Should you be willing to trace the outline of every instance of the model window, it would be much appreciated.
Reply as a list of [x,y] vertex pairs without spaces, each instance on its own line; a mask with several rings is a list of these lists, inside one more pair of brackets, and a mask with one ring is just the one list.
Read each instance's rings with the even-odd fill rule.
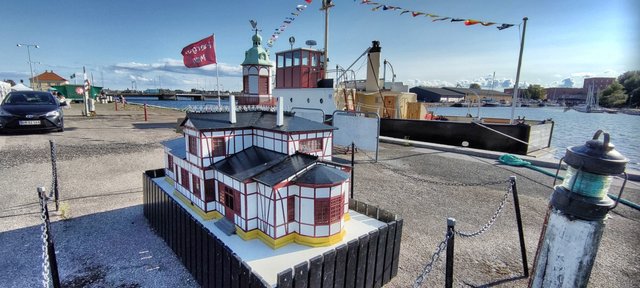
[[289,196],[287,199],[287,222],[291,222],[295,221],[295,197],[293,196]]
[[205,200],[206,202],[210,202],[215,200],[215,184],[214,179],[208,179],[204,181],[205,196]]
[[211,152],[212,156],[216,157],[219,156],[225,156],[226,154],[225,141],[224,137],[218,137],[216,138],[212,138],[211,141]]
[[260,95],[264,95],[268,94],[269,88],[269,77],[264,76],[260,76],[258,80],[259,80],[258,86],[259,90],[258,92]]
[[291,67],[292,65],[292,54],[291,52],[287,52],[286,54],[285,52],[285,67]]
[[188,171],[185,169],[181,168],[181,182],[180,182],[182,186],[188,190],[190,190],[189,175]]
[[169,155],[167,155],[168,159],[168,166],[167,164],[169,171],[174,172],[174,167],[173,169],[174,164],[173,160],[173,156]]
[[200,198],[201,185],[200,184],[200,179],[198,176],[194,175],[192,175],[193,188],[192,192],[198,197]]
[[300,65],[300,61],[301,55],[300,50],[295,50],[297,51],[293,51],[293,66],[298,66]]
[[277,67],[279,68],[283,67],[284,63],[284,58],[282,54],[278,54],[280,55],[277,55]]
[[311,66],[314,67],[318,66],[318,61],[317,54],[315,53],[311,53]]
[[308,63],[309,57],[309,51],[304,51],[303,49],[302,54],[302,63],[300,63],[304,66],[308,66],[310,64]]
[[322,138],[315,138],[317,139],[313,139],[301,140],[299,143],[299,151],[305,153],[310,153],[315,152],[322,151]]
[[196,156],[198,155],[197,150],[197,138],[193,136],[189,136],[188,138],[189,150],[190,153],[196,155]]
[[342,207],[342,196],[335,196],[337,197],[328,198],[316,199],[315,204],[315,225],[327,225],[339,221],[343,214]]

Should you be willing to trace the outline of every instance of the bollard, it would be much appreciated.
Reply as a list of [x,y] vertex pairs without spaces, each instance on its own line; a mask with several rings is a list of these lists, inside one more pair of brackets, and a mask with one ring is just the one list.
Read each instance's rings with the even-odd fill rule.
[[617,203],[606,195],[614,174],[625,174],[625,179],[618,196],[619,200],[626,183],[625,167],[628,159],[615,150],[608,133],[604,133],[604,141],[597,140],[604,131],[598,130],[594,135],[592,140],[587,141],[585,145],[569,147],[563,159],[569,166],[563,183],[554,187],[549,209],[547,213],[546,225],[543,229],[533,268],[533,276],[530,280],[529,287],[587,287],[590,275],[599,246],[608,212],[616,207]]
[[456,220],[453,218],[447,218],[447,235],[449,238],[447,244],[446,256],[445,273],[445,288],[452,288],[453,284],[454,257],[454,246],[455,234],[454,232]]
[[143,105],[144,113],[144,121],[147,122],[148,120],[147,108],[147,104],[146,103]]
[[351,170],[350,189],[350,198],[353,199],[354,197],[354,184],[355,184],[354,180],[355,160],[354,156],[355,150],[355,146],[354,142],[352,142],[351,147],[352,152],[351,159]]
[[516,181],[516,176],[510,176],[510,183],[511,183],[513,199],[517,225],[519,237],[519,241],[521,250],[521,256],[523,268],[523,272],[525,277],[529,277],[529,273],[527,261],[526,248],[524,238],[522,221],[518,195]]
[[118,105],[117,101],[114,101],[115,107],[115,111],[118,111]]

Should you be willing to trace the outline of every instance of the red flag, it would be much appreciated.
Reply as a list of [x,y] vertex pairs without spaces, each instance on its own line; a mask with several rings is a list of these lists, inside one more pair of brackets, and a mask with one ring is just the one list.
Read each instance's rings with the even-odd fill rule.
[[191,68],[199,67],[211,64],[217,64],[216,57],[215,48],[213,35],[196,42],[188,45],[183,49],[181,53],[183,56],[183,62],[186,67]]
[[304,1],[310,4],[312,3],[312,0],[306,0]]

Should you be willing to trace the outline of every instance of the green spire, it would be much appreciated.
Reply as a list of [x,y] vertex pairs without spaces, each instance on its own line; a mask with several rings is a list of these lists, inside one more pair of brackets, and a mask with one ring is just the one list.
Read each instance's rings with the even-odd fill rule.
[[255,65],[274,66],[269,59],[269,55],[267,51],[263,48],[261,44],[262,38],[258,33],[257,29],[256,32],[252,37],[253,47],[245,52],[245,58],[242,65]]

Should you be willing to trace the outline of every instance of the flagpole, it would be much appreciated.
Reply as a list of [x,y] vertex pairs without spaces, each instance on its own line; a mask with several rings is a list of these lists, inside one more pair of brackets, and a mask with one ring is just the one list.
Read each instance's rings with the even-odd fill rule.
[[[217,90],[218,102],[218,106],[222,105],[221,104],[220,95],[219,76],[219,71],[218,67],[217,54],[216,56],[216,80]],[[215,35],[216,34],[212,33],[214,47],[213,48],[215,52],[215,43],[216,43],[215,39]]]
[[526,22],[527,24],[528,17],[524,17],[523,20],[524,24],[523,26],[523,30],[521,40],[519,55],[517,70],[515,87],[514,90],[512,100],[511,119],[510,117],[511,124],[514,124],[514,119],[516,103],[518,95],[519,86],[519,82],[521,67],[523,51],[524,47],[526,28]]
[[83,67],[83,76],[84,80],[83,85],[83,92],[84,112],[85,116],[89,117],[88,97],[89,99],[88,95],[89,91],[85,91],[88,89],[86,89],[87,85],[86,86],[87,77],[86,70],[84,66]]

